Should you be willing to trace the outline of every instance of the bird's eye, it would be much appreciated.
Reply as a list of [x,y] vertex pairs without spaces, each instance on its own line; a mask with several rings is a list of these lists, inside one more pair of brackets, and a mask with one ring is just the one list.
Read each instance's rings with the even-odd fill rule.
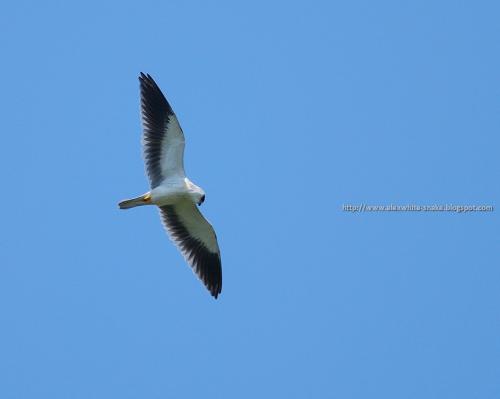
[[205,200],[205,195],[202,195],[201,199],[200,197],[200,204],[202,204]]

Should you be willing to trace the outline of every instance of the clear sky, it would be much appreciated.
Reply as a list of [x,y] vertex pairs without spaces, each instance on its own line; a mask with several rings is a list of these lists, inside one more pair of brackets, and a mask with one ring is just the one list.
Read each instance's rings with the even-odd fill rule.
[[[0,11],[0,85],[2,198],[0,240],[0,395],[1,399],[218,398],[440,398],[500,398],[500,101],[500,7],[497,2],[417,1],[289,2],[156,1],[118,2],[8,1]],[[138,72],[151,73],[166,94],[178,116],[187,138],[185,165],[189,176],[208,193],[201,210],[215,226],[221,247],[224,277],[222,296],[214,301],[191,271],[163,231],[157,211],[152,206],[120,212],[116,202],[149,189],[141,160]],[[494,205],[494,212],[344,212],[342,206],[351,204],[382,205]]]

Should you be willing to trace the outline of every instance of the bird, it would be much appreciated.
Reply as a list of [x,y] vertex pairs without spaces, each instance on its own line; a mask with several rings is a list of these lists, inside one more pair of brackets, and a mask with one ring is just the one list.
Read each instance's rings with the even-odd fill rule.
[[158,207],[162,222],[167,232],[197,276],[204,284],[212,296],[217,299],[222,289],[222,272],[220,252],[216,234],[212,226],[197,208],[202,205],[206,197],[205,191],[187,178],[184,168],[184,157],[185,139],[183,131],[173,110],[160,88],[151,76],[141,72],[139,78],[142,127],[142,148],[146,171],[150,184],[150,190],[143,195],[119,202],[119,209],[128,209],[139,206],[154,205]]

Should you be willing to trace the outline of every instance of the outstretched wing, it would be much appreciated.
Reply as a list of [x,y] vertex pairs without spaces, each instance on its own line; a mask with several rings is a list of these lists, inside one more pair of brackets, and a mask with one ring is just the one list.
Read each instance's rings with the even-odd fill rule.
[[146,170],[150,181],[151,188],[158,186],[167,176],[174,176],[185,177],[183,161],[184,149],[185,144],[184,135],[177,119],[170,105],[156,83],[150,75],[141,73],[139,79],[140,83],[141,105],[141,110],[143,130],[142,142],[143,148],[143,154],[146,166]]
[[167,231],[182,253],[186,260],[210,292],[216,298],[221,293],[222,285],[222,274],[220,253],[215,232],[213,228],[200,212],[197,206],[190,201],[186,200],[173,205],[160,207],[160,212],[163,223]]

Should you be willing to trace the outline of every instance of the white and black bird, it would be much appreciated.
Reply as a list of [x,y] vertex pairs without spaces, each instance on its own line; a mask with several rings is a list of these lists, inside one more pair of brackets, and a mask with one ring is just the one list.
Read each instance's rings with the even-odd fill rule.
[[186,177],[183,160],[185,143],[184,135],[174,112],[158,86],[150,75],[141,73],[139,77],[140,86],[142,124],[143,128],[142,143],[144,160],[151,190],[141,196],[118,203],[121,210],[144,205],[155,205],[159,208],[162,221],[171,238],[200,279],[215,298],[222,292],[222,274],[220,253],[216,235],[213,228],[200,212],[198,208],[205,200],[205,192]]

